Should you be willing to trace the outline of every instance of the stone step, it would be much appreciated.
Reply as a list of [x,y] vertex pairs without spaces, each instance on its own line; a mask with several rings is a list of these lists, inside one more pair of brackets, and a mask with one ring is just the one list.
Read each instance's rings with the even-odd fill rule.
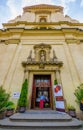
[[69,116],[68,114],[64,113],[57,112],[53,111],[28,111],[24,113],[17,113],[10,117],[0,121],[0,130],[2,129],[7,130],[11,129],[12,130],[21,130],[19,129],[25,130],[23,129],[32,130],[55,130],[55,129],[57,130],[64,129],[62,130],[66,129],[64,130],[71,129],[69,130],[78,129],[80,128],[81,130],[82,122],[76,119]]
[[6,119],[5,119],[1,121],[0,122],[0,127],[3,128],[7,128],[5,129],[11,128],[11,129],[15,128],[18,129],[16,128],[21,129],[27,129],[27,130],[31,129],[36,130],[36,129],[40,130],[42,127],[42,130],[44,129],[48,130],[46,129],[52,129],[50,130],[55,129],[69,129],[69,128],[73,129],[74,128],[75,129],[76,127],[76,129],[81,127],[82,125],[81,121],[77,121],[79,120],[73,118],[71,122],[58,122],[60,121],[56,122],[46,122],[48,121],[42,122],[22,122],[24,123],[20,122],[11,122],[10,120]]
[[14,121],[21,122],[30,122],[30,121],[34,122],[38,121],[36,122],[41,122],[42,121],[43,122],[48,121],[46,122],[50,122],[57,121],[55,122],[59,121],[62,122],[66,121],[64,122],[71,121],[72,120],[72,116],[71,118],[68,114],[64,113],[60,114],[62,113],[51,114],[51,113],[46,114],[48,113],[41,113],[35,114],[37,113],[30,113],[28,112],[24,114],[18,113],[15,114],[9,118],[10,120],[16,122]]

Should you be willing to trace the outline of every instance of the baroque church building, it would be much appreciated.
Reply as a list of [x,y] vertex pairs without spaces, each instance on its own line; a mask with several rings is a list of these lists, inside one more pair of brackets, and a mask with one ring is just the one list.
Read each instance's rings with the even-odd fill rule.
[[[43,109],[60,110],[66,110],[66,106],[70,104],[71,105],[72,105],[76,108],[77,112],[80,112],[79,107],[75,101],[76,97],[75,99],[74,93],[78,85],[79,86],[83,81],[83,23],[79,23],[78,21],[71,18],[63,13],[63,7],[59,6],[43,4],[39,4],[41,5],[28,6],[23,8],[23,14],[8,22],[3,24],[3,29],[0,29],[0,85],[3,85],[4,89],[6,89],[7,92],[11,94],[11,100],[17,104],[21,90],[22,84],[26,78],[27,80],[28,78],[28,94],[27,92],[29,103],[29,108],[27,109],[39,109],[39,97],[40,97],[42,93],[48,98],[48,108],[44,107]],[[55,79],[56,80],[58,85],[56,88]]]

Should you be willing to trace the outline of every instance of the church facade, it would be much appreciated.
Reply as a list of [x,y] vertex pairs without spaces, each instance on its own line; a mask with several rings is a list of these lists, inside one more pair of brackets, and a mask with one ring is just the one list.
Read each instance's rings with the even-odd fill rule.
[[[63,9],[64,8],[60,6],[41,4],[40,5],[28,6],[24,8],[23,9],[23,14],[8,22],[3,24],[3,29],[0,30],[0,85],[3,85],[4,89],[6,89],[7,92],[11,94],[11,100],[17,103],[20,93],[22,85],[24,79],[28,79],[28,91],[29,109],[39,109],[39,98],[42,92],[48,99],[48,108],[53,110],[57,108],[62,107],[62,109],[66,109],[66,106],[70,104],[71,105],[75,106],[75,107],[78,113],[80,111],[79,106],[76,104],[75,99],[74,93],[77,86],[81,84],[83,81],[83,23],[79,23],[78,21],[73,19],[68,16],[64,16]],[[57,94],[58,92],[55,86],[54,81],[57,80],[59,86],[60,92],[61,93]],[[46,106],[43,107],[46,109]],[[58,99],[56,98],[59,97]]]

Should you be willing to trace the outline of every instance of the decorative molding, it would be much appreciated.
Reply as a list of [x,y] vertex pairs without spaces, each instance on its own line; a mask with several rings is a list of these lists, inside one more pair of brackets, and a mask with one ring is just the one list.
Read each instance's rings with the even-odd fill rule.
[[37,14],[43,14],[41,13],[47,14],[51,14],[51,10],[39,10],[34,12]]
[[52,10],[50,11],[54,10],[59,12],[63,12],[63,7],[59,6],[52,5],[44,4],[38,4],[40,5],[35,5],[24,7],[23,10],[25,12],[31,11],[34,10],[32,11],[43,10],[41,11],[46,10]]
[[20,40],[21,39],[8,39],[10,40],[5,40],[5,44],[19,44]]
[[[50,58],[50,52],[51,46],[50,45],[41,43],[42,44],[35,45],[34,48],[35,52],[35,56],[36,57],[32,58],[32,52],[31,50],[27,59],[27,61],[23,61],[22,64],[22,65],[25,69],[27,67],[29,71],[31,67],[32,69],[33,70],[37,70],[35,69],[39,70],[37,69],[42,70],[46,70],[44,71],[49,70],[47,71],[51,70],[49,69],[54,70],[58,67],[59,68],[63,66],[63,62],[58,60],[58,57],[57,59],[54,49],[53,52],[53,57]],[[40,55],[43,54],[45,55]]]
[[80,42],[80,40],[76,39],[67,39],[65,40],[67,44],[79,44]]
[[[53,62],[55,61],[46,62],[42,62],[44,63],[40,62],[33,61],[29,62],[30,61],[26,62],[28,61],[23,61],[22,64],[23,67],[29,66],[33,65],[31,66],[38,65],[39,66],[43,65],[44,66],[45,65],[50,66],[48,65],[57,66],[61,67],[63,64],[63,62],[61,61]],[[42,67],[40,67],[40,68],[41,68]]]
[[80,40],[80,43],[83,43],[83,40]]
[[54,69],[53,67],[47,67],[43,69],[44,68],[39,68],[41,69],[31,66],[33,67],[29,66],[26,70],[27,71],[23,73],[26,73],[30,71],[39,72],[55,72],[57,67],[55,65]]
[[42,43],[37,45],[36,46],[35,44],[34,49],[38,48],[45,49],[43,48],[47,48],[51,49],[51,45]]
[[[64,24],[72,26],[71,30],[72,29],[78,29],[76,28],[78,27],[73,28],[73,26],[77,26],[80,27],[78,26],[83,26],[83,23],[72,23],[68,21],[63,21],[65,22],[62,21],[58,21],[60,22],[49,22],[51,23],[48,22],[44,24],[49,25],[61,25],[59,24],[64,25]],[[3,23],[3,26],[15,26],[20,24],[31,25],[41,25],[43,23],[32,22],[20,21],[16,21],[18,22],[10,23]],[[71,28],[66,28],[69,29]],[[65,27],[64,29],[66,29]],[[81,30],[80,28],[79,30]]]

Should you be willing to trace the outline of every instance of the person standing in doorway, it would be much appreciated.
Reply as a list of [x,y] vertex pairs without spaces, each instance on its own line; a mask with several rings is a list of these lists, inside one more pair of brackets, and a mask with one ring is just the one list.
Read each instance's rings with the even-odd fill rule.
[[39,108],[43,109],[44,108],[44,104],[45,98],[44,94],[42,93],[40,97],[40,99]]

